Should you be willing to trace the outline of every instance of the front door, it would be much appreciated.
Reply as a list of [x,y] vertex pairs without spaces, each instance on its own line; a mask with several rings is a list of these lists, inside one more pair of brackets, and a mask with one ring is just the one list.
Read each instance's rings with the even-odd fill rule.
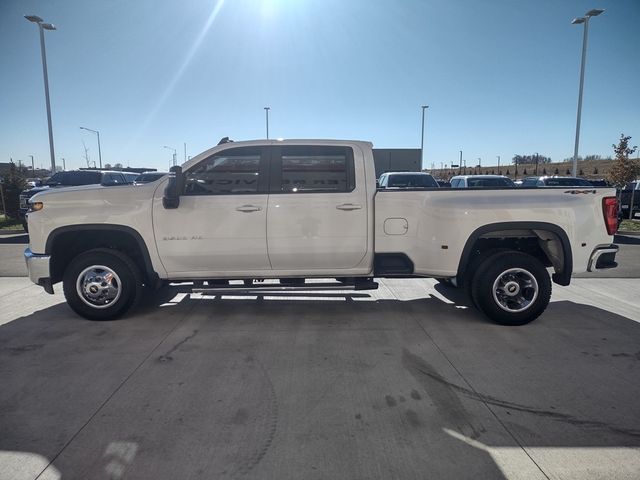
[[163,209],[162,204],[163,188],[157,188],[153,211],[154,233],[159,254],[165,268],[171,277],[196,277],[258,274],[271,269],[267,253],[266,224],[268,193],[268,147],[237,147],[221,151],[198,163],[185,172],[185,194],[180,197],[180,206],[175,209]]

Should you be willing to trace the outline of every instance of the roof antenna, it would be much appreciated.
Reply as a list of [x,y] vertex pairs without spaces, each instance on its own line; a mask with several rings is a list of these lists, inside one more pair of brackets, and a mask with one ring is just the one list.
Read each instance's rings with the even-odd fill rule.
[[218,145],[220,145],[232,142],[234,141],[232,140],[227,136],[228,137],[223,137],[218,143]]

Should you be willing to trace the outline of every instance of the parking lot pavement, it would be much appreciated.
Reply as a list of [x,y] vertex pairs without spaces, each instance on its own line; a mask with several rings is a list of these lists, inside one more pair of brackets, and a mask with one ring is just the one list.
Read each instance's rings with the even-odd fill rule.
[[405,478],[638,478],[640,456],[640,299],[626,292],[639,290],[640,280],[578,279],[569,287],[557,287],[547,312],[530,325],[512,328],[493,325],[469,307],[459,291],[424,280],[383,280],[380,289],[371,293],[290,295],[259,298],[190,296],[182,286],[162,290],[126,319],[110,322],[89,322],[72,315],[59,293],[50,297],[24,279],[0,279],[0,478],[50,479],[122,478],[151,479],[198,478],[312,479]]
[[23,255],[23,253],[28,244],[28,234],[16,234],[6,235],[0,234],[0,277],[18,277],[27,275],[27,271]]

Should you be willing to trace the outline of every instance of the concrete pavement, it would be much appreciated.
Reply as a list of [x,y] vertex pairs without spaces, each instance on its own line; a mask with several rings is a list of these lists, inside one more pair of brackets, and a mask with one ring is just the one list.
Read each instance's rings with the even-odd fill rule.
[[383,280],[380,289],[371,293],[273,296],[262,299],[190,295],[181,287],[164,289],[126,319],[110,322],[89,322],[72,315],[59,293],[51,297],[22,278],[0,280],[0,479],[9,478],[150,478],[361,479],[464,478],[638,478],[640,458],[640,298],[627,292],[639,289],[639,279],[576,279],[570,287],[554,287],[553,301],[543,316],[528,326],[512,328],[493,325],[468,306],[461,292],[424,280]]

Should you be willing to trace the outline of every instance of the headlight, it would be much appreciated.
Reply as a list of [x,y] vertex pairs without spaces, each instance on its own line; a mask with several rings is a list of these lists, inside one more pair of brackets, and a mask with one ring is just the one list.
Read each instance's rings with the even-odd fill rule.
[[42,210],[44,205],[43,206],[43,202],[31,202],[30,205],[29,211],[33,212]]

